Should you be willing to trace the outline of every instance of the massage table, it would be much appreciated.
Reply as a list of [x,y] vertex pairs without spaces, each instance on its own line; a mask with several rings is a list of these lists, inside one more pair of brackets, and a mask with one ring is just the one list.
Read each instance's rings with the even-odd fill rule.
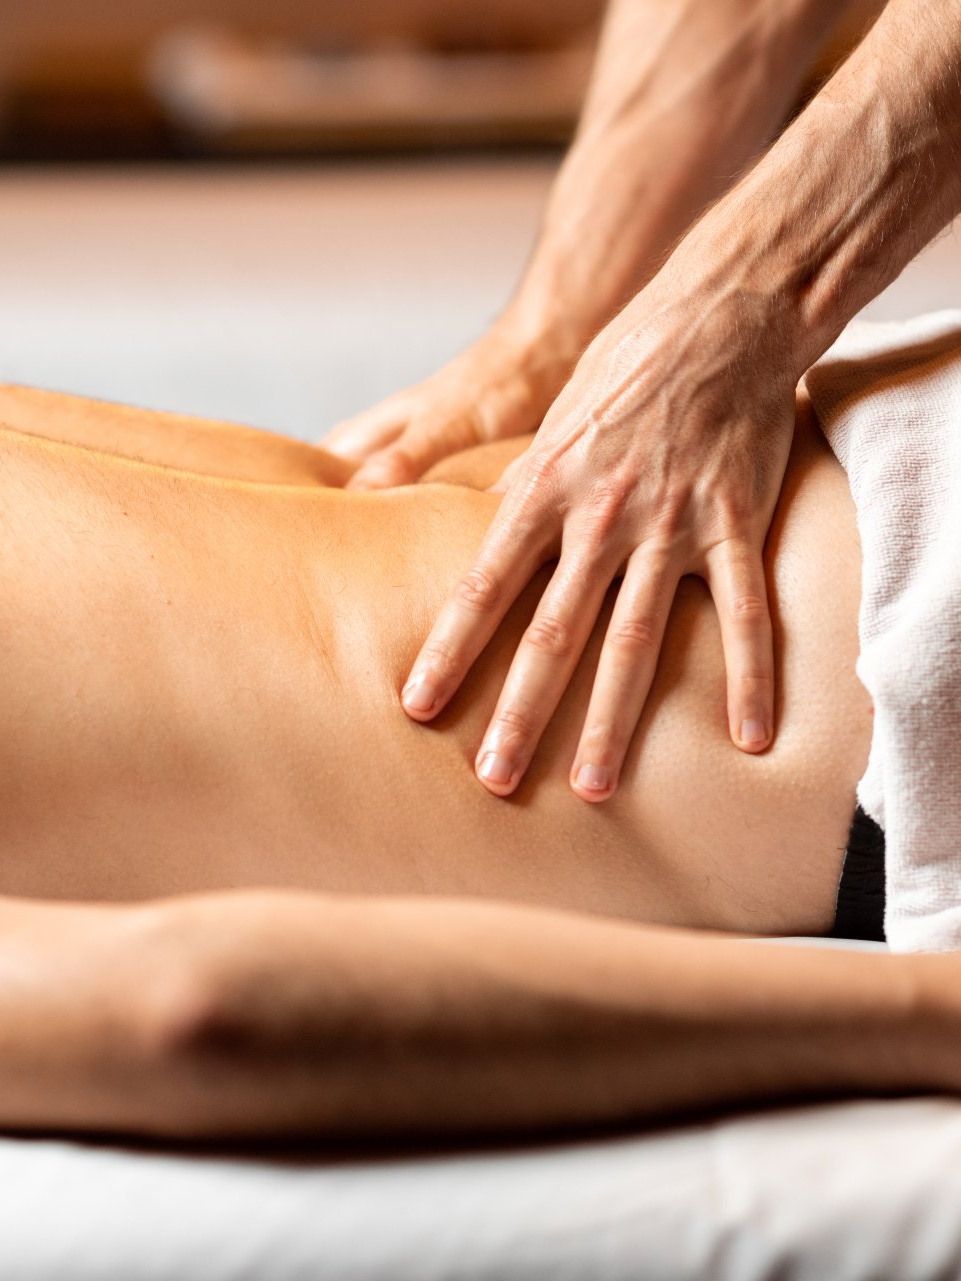
[[[58,1137],[0,1137],[0,1278],[4,1281],[287,1281],[291,1279],[575,1281],[934,1281],[961,1276],[961,1101],[922,1096],[894,1101],[854,1100],[717,1115],[661,1129],[496,1147],[418,1152],[203,1150]],[[0,173],[0,379],[254,423],[314,440],[340,417],[429,372],[478,333],[502,305],[530,247],[553,159],[250,169]],[[961,239],[950,231],[866,311],[878,320],[956,305],[961,297]]]
[[403,1155],[213,1155],[43,1139],[0,1139],[0,1274],[8,1281],[361,1281],[799,1281],[940,1281],[961,1275],[961,1105],[947,1099],[838,1103],[745,1114],[652,1132],[486,1151]]

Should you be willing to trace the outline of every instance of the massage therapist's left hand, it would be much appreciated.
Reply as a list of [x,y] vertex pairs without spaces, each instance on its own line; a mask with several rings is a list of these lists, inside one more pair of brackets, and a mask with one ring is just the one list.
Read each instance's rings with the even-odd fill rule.
[[727,674],[727,710],[731,739],[744,752],[762,751],[773,741],[773,653],[762,549],[783,479],[793,431],[796,372],[785,354],[784,336],[757,296],[731,287],[731,280],[685,289],[671,262],[587,348],[570,381],[550,409],[530,449],[501,479],[506,495],[471,568],[457,584],[423,646],[401,695],[406,712],[417,720],[428,721],[446,705],[520,593],[545,561],[559,561],[518,648],[476,760],[477,776],[493,794],[508,795],[518,786],[588,640],[612,581],[622,575],[571,773],[571,786],[586,801],[611,797],[650,688],[672,600],[681,576],[695,573],[706,581],[717,608]]

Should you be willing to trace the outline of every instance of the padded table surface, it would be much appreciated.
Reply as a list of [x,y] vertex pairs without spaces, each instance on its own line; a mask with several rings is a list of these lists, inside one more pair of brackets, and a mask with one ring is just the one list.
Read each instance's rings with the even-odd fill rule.
[[[0,1276],[17,1281],[289,1281],[320,1277],[348,1281],[830,1281],[939,1281],[961,1274],[961,1100],[923,1097],[898,1100],[858,1100],[745,1112],[657,1130],[491,1149],[355,1155],[317,1150],[290,1154],[142,1147],[40,1137],[0,1137]],[[813,945],[884,951],[883,945],[791,940]]]
[[938,1281],[961,1274],[961,1104],[939,1098],[823,1105],[747,1115],[653,1133],[488,1153],[357,1159],[227,1157],[134,1151],[44,1139],[0,1139],[0,1274],[12,1281],[289,1281],[311,1278],[363,1281],[688,1281]]

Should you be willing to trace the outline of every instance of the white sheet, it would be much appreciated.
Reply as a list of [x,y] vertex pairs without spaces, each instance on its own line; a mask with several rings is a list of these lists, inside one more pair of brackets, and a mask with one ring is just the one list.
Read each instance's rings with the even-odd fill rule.
[[489,1281],[882,1281],[934,1281],[961,1275],[961,1104],[939,1098],[817,1106],[739,1117],[658,1133],[496,1153],[365,1160],[264,1160],[132,1152],[62,1141],[0,1139],[0,1275],[7,1281],[296,1281],[310,1277],[354,1281]]
[[872,699],[873,729],[868,765],[856,791],[862,808],[884,829],[886,878],[885,936],[894,951],[957,950],[961,945],[961,807],[957,798],[961,771],[961,674],[956,659],[961,626],[961,432],[961,311],[955,309],[887,325],[852,324],[804,379],[826,438],[844,468],[856,507],[862,557],[857,674]]

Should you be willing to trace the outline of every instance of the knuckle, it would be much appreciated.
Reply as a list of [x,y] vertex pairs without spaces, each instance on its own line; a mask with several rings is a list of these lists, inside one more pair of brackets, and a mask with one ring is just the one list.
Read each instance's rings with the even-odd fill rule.
[[764,695],[772,689],[774,684],[773,673],[765,670],[754,668],[750,668],[736,673],[734,679],[740,688],[740,692],[746,696],[751,696],[757,694]]
[[762,619],[767,616],[767,603],[763,595],[747,593],[734,596],[729,603],[729,612],[731,617],[736,620],[752,621]]
[[[631,562],[652,585],[658,585],[661,590],[667,590],[665,579],[671,572],[671,567],[681,563],[686,564],[684,557],[684,537],[679,534],[669,539],[662,531],[658,531],[646,537],[639,546]],[[680,576],[679,571],[675,578],[675,583]]]
[[501,427],[501,418],[497,411],[497,406],[473,396],[469,402],[462,420],[461,437],[473,444],[487,443],[499,439],[503,434]]
[[447,642],[440,640],[429,640],[424,647],[422,654],[422,666],[432,672],[442,680],[447,680],[458,674],[461,666],[460,661],[453,647]]
[[631,488],[625,481],[613,480],[595,487],[592,492],[586,519],[586,527],[590,534],[600,542],[605,542],[623,523],[631,495]]
[[535,736],[537,727],[531,712],[515,706],[507,706],[497,713],[494,722],[494,733],[497,740],[502,746],[506,739],[514,740],[528,740]]
[[501,596],[501,586],[497,579],[485,570],[475,567],[459,580],[455,589],[455,596],[461,603],[481,612],[489,612],[497,606]]
[[557,459],[553,453],[543,450],[535,450],[526,458],[525,471],[531,483],[540,485],[553,483],[557,473]]
[[540,519],[539,513],[544,509],[556,507],[555,496],[557,492],[559,480],[559,465],[555,455],[544,450],[532,450],[523,457],[515,482],[521,506],[529,511],[536,524]]
[[375,457],[374,465],[388,476],[396,483],[402,483],[416,475],[417,469],[412,454],[402,445],[395,445],[383,451]]
[[571,629],[564,621],[555,616],[546,614],[535,616],[525,632],[525,640],[531,646],[554,657],[562,657],[567,655],[573,647],[573,637]]
[[657,505],[659,516],[659,525],[666,530],[672,531],[687,523],[692,505],[692,491],[686,486],[673,486],[665,490],[659,497]]
[[611,625],[608,638],[612,647],[617,651],[637,654],[650,652],[656,650],[658,637],[655,627],[647,619],[626,619]]
[[541,448],[537,451],[533,446],[516,460],[510,472],[510,519],[514,535],[513,544],[534,542],[540,545],[555,541],[565,520],[576,506],[579,516],[589,509],[590,503],[583,504],[572,491],[570,478],[565,471],[565,462],[556,449]]
[[718,542],[736,539],[748,522],[753,510],[752,505],[743,491],[733,492],[728,489],[712,489],[706,503],[706,510],[714,527],[718,532]]
[[658,486],[650,498],[650,541],[666,548],[674,546],[688,534],[692,524],[693,493],[689,486],[675,484]]
[[581,736],[580,749],[595,763],[601,765],[618,765],[621,757],[619,746],[621,738],[615,726],[609,721],[593,721],[586,725]]

